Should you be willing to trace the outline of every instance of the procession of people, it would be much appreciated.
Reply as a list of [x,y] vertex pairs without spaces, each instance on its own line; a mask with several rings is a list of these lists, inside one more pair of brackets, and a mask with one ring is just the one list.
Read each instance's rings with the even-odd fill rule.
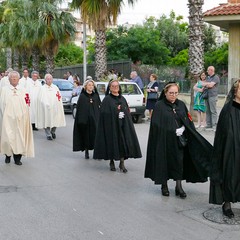
[[[172,179],[176,182],[175,195],[183,199],[188,197],[182,185],[182,181],[194,183],[205,183],[210,177],[210,193],[209,202],[213,204],[221,204],[223,215],[233,219],[234,213],[231,208],[231,203],[240,202],[240,125],[240,80],[235,81],[229,93],[225,104],[218,119],[216,111],[217,87],[220,79],[214,74],[214,67],[210,66],[208,70],[209,76],[207,80],[199,80],[197,75],[195,76],[197,82],[193,89],[197,92],[194,108],[198,115],[197,129],[203,123],[204,127],[216,129],[215,137],[213,146],[198,132],[194,125],[192,117],[183,101],[179,100],[180,86],[175,82],[167,82],[162,91],[159,98],[152,103],[151,109],[147,148],[146,161],[144,177],[149,178],[157,185],[161,185],[161,192],[164,197],[170,197],[170,192],[168,186],[168,180]],[[29,157],[34,157],[33,131],[44,129],[47,141],[56,139],[56,128],[66,126],[61,93],[57,86],[53,84],[53,76],[48,73],[44,76],[45,84],[43,85],[38,81],[39,75],[38,71],[33,71],[29,79],[27,68],[23,70],[23,76],[20,80],[20,74],[12,69],[8,69],[3,81],[0,85],[0,153],[5,156],[5,163],[9,165],[12,156],[16,165],[22,165],[22,156]],[[77,109],[73,127],[73,151],[85,151],[85,159],[105,160],[109,161],[110,171],[117,171],[115,163],[119,161],[119,170],[126,174],[128,170],[125,164],[127,159],[136,158],[142,158],[141,149],[129,109],[128,103],[122,94],[118,79],[110,79],[103,101],[101,102],[94,80],[89,78],[84,83],[77,104]],[[202,88],[208,88],[209,96],[206,104],[207,110],[207,120],[201,118],[201,112],[205,112],[205,102],[201,98]],[[153,73],[148,88],[154,92],[158,92],[158,86],[154,86],[157,76]],[[92,158],[88,152],[93,149]]]

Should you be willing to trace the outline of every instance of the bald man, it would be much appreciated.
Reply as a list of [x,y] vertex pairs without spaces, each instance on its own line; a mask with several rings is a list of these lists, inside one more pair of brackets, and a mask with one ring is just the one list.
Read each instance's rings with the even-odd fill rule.
[[207,127],[206,125],[206,130],[215,130],[218,118],[217,110],[218,90],[218,88],[220,81],[219,77],[215,74],[215,69],[213,66],[209,66],[207,70],[208,74],[207,83],[206,87],[208,88],[208,98],[206,101],[206,121]]

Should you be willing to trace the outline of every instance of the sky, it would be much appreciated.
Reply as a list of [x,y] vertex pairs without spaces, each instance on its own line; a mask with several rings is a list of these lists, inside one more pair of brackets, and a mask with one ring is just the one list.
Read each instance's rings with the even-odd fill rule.
[[[126,23],[133,24],[139,23],[139,24],[143,23],[144,19],[147,17],[153,16],[157,18],[159,18],[162,14],[169,15],[172,9],[176,14],[177,16],[182,15],[183,16],[185,21],[188,21],[188,14],[189,10],[187,4],[188,4],[188,0],[138,0],[134,7],[128,7],[127,0],[126,0],[125,7],[121,10],[121,14],[118,19],[118,24],[122,24]],[[226,3],[229,1],[227,0],[204,0],[203,11],[204,12],[215,7],[219,6],[220,3]]]

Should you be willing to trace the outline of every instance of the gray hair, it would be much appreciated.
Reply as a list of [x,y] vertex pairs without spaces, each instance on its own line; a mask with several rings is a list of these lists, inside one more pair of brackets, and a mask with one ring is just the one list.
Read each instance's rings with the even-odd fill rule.
[[34,70],[34,71],[31,72],[31,77],[34,73],[35,74],[39,75],[39,72]]
[[53,76],[49,73],[48,73],[46,74],[45,74],[44,78],[46,81],[46,78],[50,76],[53,80]]
[[20,74],[16,71],[12,70],[14,71],[9,72],[8,76],[9,78],[10,79],[11,79],[13,75],[17,75],[17,76],[20,80]]

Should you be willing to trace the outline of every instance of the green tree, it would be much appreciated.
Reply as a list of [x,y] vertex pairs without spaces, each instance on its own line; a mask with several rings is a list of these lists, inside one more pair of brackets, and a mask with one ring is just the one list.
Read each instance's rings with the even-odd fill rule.
[[[75,20],[71,14],[63,11],[59,11],[57,6],[60,1],[54,0],[8,0],[4,5],[3,22],[0,26],[0,40],[3,45],[7,47],[11,47],[15,53],[20,52],[27,56],[27,53],[40,54],[41,53],[45,55],[46,59],[46,72],[52,73],[54,69],[54,55],[56,54],[59,44],[69,42],[75,33]],[[25,60],[21,62],[26,62]]]
[[[100,79],[101,75],[105,73],[107,69],[106,46],[106,30],[108,25],[116,24],[117,18],[124,3],[124,0],[72,0],[71,6],[75,9],[80,9],[81,17],[85,23],[87,23],[95,32],[95,74],[97,79]],[[132,4],[138,0],[128,0],[128,4]]]
[[170,60],[169,64],[175,66],[186,66],[187,68],[188,64],[188,49],[183,49],[185,50],[180,51],[177,55]]
[[216,33],[212,26],[213,25],[207,24],[205,23],[203,26],[204,42],[204,52],[207,52],[213,50],[216,46]]
[[82,64],[83,62],[83,52],[82,48],[79,47],[73,43],[69,43],[67,44],[61,44],[55,57],[55,65],[58,66],[65,66],[78,64]]
[[157,26],[156,26],[160,33],[159,36],[160,41],[165,44],[166,47],[170,50],[171,54],[172,57],[176,56],[180,51],[187,48],[189,44],[188,43],[188,23],[182,21],[184,17],[180,16],[176,17],[175,13],[173,11],[170,13],[170,17],[167,17],[167,16],[163,14],[157,21]]
[[157,65],[166,64],[169,59],[169,51],[159,40],[159,31],[152,25],[148,21],[148,24],[135,26],[128,29],[122,26],[118,26],[118,28],[109,29],[106,34],[107,38],[107,59],[110,60],[130,59],[134,62],[140,61],[145,64],[150,64]]
[[228,43],[224,43],[223,45],[219,47],[214,49],[215,50],[210,51],[205,54],[205,68],[206,70],[208,66],[215,66],[216,70],[216,71],[220,71],[223,68],[227,69],[228,63]]
[[75,20],[73,16],[69,13],[64,11],[59,11],[59,10],[56,4],[59,3],[53,0],[47,2],[43,2],[40,0],[34,0],[32,4],[39,4],[37,9],[36,16],[38,16],[38,20],[36,21],[35,42],[40,48],[46,58],[46,73],[53,73],[54,69],[54,57],[57,52],[60,43],[67,43],[72,40],[75,35]]

